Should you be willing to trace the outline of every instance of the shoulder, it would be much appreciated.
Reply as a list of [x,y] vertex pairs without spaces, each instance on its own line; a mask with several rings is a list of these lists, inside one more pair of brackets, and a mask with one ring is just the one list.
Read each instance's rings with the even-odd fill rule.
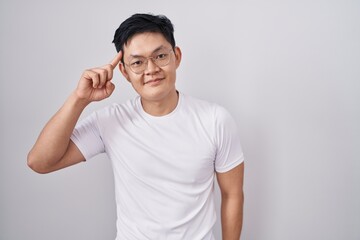
[[212,113],[216,111],[216,109],[220,107],[221,106],[217,104],[212,102],[195,97],[189,95],[183,94],[182,93],[183,103],[185,107],[185,108],[197,111]]
[[189,95],[183,94],[182,94],[184,105],[187,110],[194,111],[197,113],[205,114],[208,116],[212,115],[211,116],[215,119],[219,118],[220,119],[231,117],[230,114],[227,109],[222,106],[219,104],[201,99]]
[[137,98],[132,98],[134,99],[130,99],[123,103],[113,103],[109,105],[95,111],[94,114],[98,116],[111,116],[115,114],[133,112],[136,108],[136,104]]
[[130,118],[133,118],[134,114],[136,114],[136,109],[137,103],[136,105],[137,98],[133,98],[135,99],[130,99],[125,102],[121,103],[113,103],[109,105],[94,111],[89,117],[100,124],[105,124],[112,121],[123,121]]

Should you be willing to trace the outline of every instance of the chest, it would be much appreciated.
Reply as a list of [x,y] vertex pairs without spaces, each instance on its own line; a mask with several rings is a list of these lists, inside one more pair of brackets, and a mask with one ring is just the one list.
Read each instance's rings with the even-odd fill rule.
[[107,153],[114,165],[118,166],[119,171],[124,171],[124,177],[129,171],[131,176],[140,176],[144,179],[148,179],[179,183],[194,184],[205,181],[212,177],[214,172],[214,161],[216,152],[211,135],[211,125],[204,122],[200,122],[193,119],[182,119],[184,120],[172,122],[171,121],[155,122],[157,123],[140,120],[135,120],[126,122],[121,125],[117,125],[110,130],[104,132],[104,142]]

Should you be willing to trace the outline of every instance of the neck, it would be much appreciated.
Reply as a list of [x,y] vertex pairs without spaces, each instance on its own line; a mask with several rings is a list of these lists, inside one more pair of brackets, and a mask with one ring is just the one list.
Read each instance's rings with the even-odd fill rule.
[[163,116],[168,114],[172,112],[176,107],[178,103],[178,93],[175,89],[165,97],[160,100],[146,100],[142,97],[141,100],[142,106],[145,112],[153,116]]

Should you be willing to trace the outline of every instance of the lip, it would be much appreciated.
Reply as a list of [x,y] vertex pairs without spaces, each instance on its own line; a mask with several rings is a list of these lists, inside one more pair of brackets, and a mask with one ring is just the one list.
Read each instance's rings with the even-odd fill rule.
[[159,83],[160,81],[164,79],[165,78],[154,78],[156,79],[152,79],[145,82],[144,85],[155,85]]

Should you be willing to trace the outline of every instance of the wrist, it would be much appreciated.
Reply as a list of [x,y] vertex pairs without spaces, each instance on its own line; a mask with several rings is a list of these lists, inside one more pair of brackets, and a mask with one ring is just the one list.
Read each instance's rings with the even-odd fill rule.
[[82,98],[77,94],[76,89],[75,92],[74,90],[70,96],[69,95],[68,101],[70,101],[73,106],[77,108],[84,109],[87,105],[91,103],[92,102],[87,99],[83,98]]

